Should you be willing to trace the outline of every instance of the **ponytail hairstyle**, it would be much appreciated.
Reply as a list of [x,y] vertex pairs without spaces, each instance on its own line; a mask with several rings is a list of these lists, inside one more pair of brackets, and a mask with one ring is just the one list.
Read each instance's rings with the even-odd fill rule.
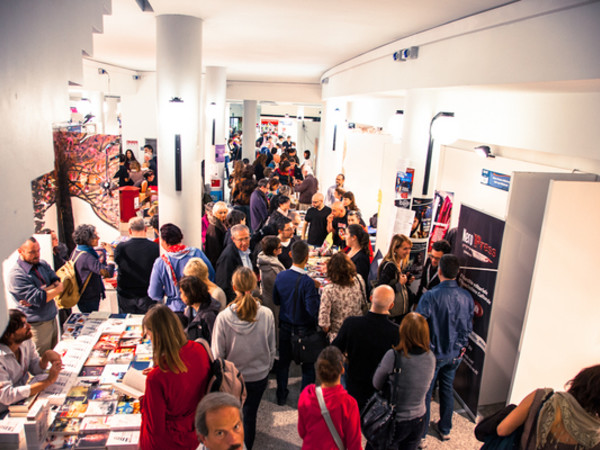
[[153,359],[154,365],[159,367],[161,371],[165,372],[169,371],[175,373],[187,372],[187,368],[181,359],[179,353],[181,349],[188,341],[180,321],[173,311],[165,305],[157,305],[148,310],[143,319],[142,323],[143,329],[152,332],[152,337]]
[[254,322],[260,305],[257,300],[252,295],[252,291],[257,287],[257,280],[255,274],[250,268],[244,267],[239,267],[234,273],[232,277],[232,285],[236,293],[236,298],[234,301],[237,307],[237,314],[239,319],[250,322]]
[[353,224],[348,227],[346,231],[348,233],[352,236],[356,237],[361,248],[364,253],[368,256],[370,256],[370,252],[369,245],[370,241],[369,236],[365,230],[363,229],[361,225]]

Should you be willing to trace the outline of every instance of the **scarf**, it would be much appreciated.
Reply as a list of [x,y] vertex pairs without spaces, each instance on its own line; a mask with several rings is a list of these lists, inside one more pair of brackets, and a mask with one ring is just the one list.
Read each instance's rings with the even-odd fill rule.
[[172,253],[177,253],[186,249],[186,246],[183,244],[176,244],[171,246],[170,245],[167,249],[167,252]]
[[99,255],[98,254],[94,249],[94,248],[88,245],[77,245],[76,249],[83,252],[86,252],[93,256],[97,259],[99,259]]
[[543,447],[547,442],[557,409],[561,409],[562,423],[567,431],[578,443],[586,448],[592,448],[600,443],[600,418],[593,416],[583,409],[574,397],[570,394],[566,392],[556,392],[545,403],[541,408],[537,428],[538,448]]

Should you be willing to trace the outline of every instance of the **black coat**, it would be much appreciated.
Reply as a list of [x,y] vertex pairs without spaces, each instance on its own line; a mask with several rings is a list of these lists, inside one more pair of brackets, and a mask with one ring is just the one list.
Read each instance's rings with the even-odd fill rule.
[[235,270],[243,264],[237,247],[233,244],[225,247],[216,264],[216,274],[215,279],[216,283],[226,294],[228,304],[232,302],[235,298],[235,293],[232,286],[232,276]]

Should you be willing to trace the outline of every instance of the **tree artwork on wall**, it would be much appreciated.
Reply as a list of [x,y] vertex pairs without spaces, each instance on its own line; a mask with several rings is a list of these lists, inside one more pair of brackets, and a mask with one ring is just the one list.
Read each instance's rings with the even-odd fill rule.
[[32,181],[32,190],[34,209],[35,233],[39,232],[44,228],[46,211],[56,204],[59,240],[66,243],[70,249],[75,248],[71,237],[75,225],[71,197],[76,197],[88,203],[99,219],[117,229],[119,225],[119,204],[118,191],[113,191],[114,185],[110,181],[118,169],[119,162],[116,157],[120,151],[120,136],[94,134],[66,131],[55,131],[53,135],[55,158],[55,170],[41,176]]

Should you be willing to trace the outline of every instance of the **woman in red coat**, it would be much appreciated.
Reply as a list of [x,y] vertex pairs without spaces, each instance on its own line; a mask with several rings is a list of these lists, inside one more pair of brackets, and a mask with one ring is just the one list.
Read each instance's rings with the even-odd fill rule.
[[[345,449],[350,450],[362,450],[361,437],[360,417],[357,403],[355,399],[349,395],[339,381],[343,372],[343,355],[337,347],[329,346],[324,349],[319,356],[316,363],[317,376],[320,382],[324,400],[336,430],[342,441]],[[303,441],[302,450],[338,450],[337,446],[322,415],[317,397],[315,384],[311,384],[304,389],[300,396],[298,404],[298,432]]]
[[141,400],[142,421],[140,439],[141,450],[158,449],[196,449],[199,443],[194,426],[195,409],[206,392],[209,376],[210,358],[202,345],[192,341],[188,341],[178,318],[167,306],[158,305],[148,311],[143,320],[143,326],[152,341],[154,366],[147,375],[145,393]]

